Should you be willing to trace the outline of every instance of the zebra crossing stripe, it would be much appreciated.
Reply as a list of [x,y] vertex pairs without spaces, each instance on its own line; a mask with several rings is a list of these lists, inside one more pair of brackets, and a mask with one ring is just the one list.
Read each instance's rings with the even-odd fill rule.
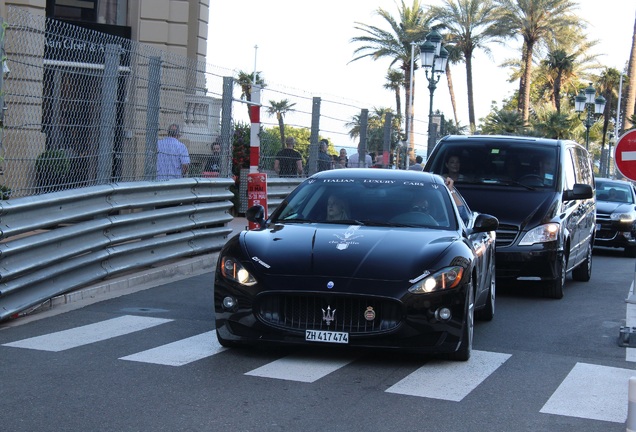
[[469,361],[465,362],[439,361],[431,361],[386,390],[386,392],[453,401],[460,401],[503,364],[512,355],[508,354],[473,350]]
[[216,354],[225,350],[218,342],[214,331],[211,331],[141,352],[120,358],[120,360],[124,360],[147,363],[171,366],[181,366]]
[[628,386],[630,377],[635,375],[634,370],[581,363],[577,363],[539,412],[543,413],[597,420],[620,423],[625,423],[627,416]]
[[321,357],[314,353],[311,355],[293,355],[282,358],[246,373],[245,375],[309,383],[312,383],[352,362],[355,358],[325,356]]
[[21,340],[5,344],[3,346],[22,348],[45,351],[57,352],[97,342],[142,330],[172,321],[171,319],[164,319],[158,318],[127,315],[120,317],[70,329]]

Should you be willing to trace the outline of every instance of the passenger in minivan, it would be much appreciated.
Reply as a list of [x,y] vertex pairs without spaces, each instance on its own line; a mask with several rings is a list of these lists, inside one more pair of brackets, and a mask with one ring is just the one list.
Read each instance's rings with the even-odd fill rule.
[[461,166],[461,162],[459,156],[452,153],[448,158],[445,164],[446,172],[441,176],[445,178],[450,178],[454,181],[460,181],[464,180],[464,176],[460,172]]

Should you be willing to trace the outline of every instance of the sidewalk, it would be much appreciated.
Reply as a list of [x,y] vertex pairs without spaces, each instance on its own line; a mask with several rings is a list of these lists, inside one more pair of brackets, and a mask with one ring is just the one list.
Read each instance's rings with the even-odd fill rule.
[[[213,273],[218,257],[218,252],[213,252],[209,254],[188,258],[178,259],[166,264],[140,271],[132,272],[79,289],[50,299],[38,306],[24,312],[16,319],[9,320],[0,325],[0,329],[20,325],[49,316],[80,308],[90,304],[181,280],[207,273]],[[233,229],[228,239],[248,227],[248,221],[243,217],[236,217],[227,225]]]

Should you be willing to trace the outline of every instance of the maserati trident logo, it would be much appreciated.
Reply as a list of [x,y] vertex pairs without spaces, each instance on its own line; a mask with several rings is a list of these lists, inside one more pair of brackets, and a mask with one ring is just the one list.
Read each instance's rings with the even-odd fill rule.
[[323,320],[327,325],[328,327],[335,319],[336,308],[332,312],[329,304],[327,310],[323,309],[322,308],[323,316]]

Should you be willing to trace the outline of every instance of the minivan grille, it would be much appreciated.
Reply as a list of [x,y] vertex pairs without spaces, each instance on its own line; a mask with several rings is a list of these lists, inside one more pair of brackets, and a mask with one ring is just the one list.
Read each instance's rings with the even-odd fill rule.
[[519,232],[518,227],[511,225],[500,224],[496,232],[496,247],[507,246],[513,244]]
[[[260,300],[257,309],[257,315],[263,321],[274,326],[291,330],[327,330],[347,332],[351,334],[367,334],[386,331],[396,328],[402,320],[402,310],[401,305],[398,301],[389,299],[364,296],[347,296],[303,295],[280,293],[265,294]],[[334,319],[328,325],[324,317],[330,313]]]

